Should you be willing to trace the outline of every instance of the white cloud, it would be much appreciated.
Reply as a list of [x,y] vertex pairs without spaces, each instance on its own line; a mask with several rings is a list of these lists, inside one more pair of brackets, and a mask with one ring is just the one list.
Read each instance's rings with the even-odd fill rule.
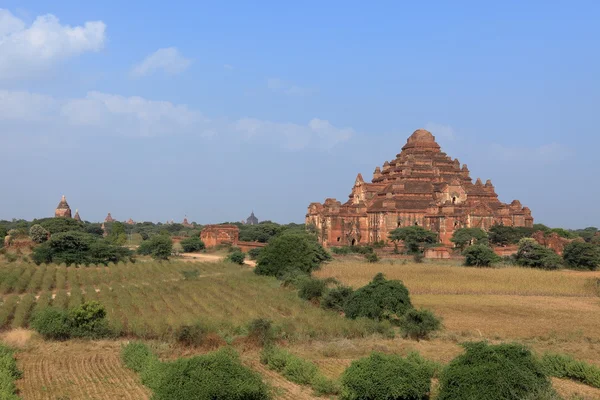
[[177,48],[173,47],[160,49],[146,57],[142,62],[133,67],[131,74],[135,77],[141,77],[150,75],[159,70],[161,70],[170,75],[178,74],[186,70],[191,64],[191,60],[184,57]]
[[278,78],[268,78],[267,81],[267,86],[271,91],[285,94],[293,96],[303,96],[312,94],[318,91],[313,88],[309,88],[296,85]]
[[61,99],[29,92],[0,90],[0,135],[9,140],[14,135],[39,135],[39,131],[46,135],[66,136],[87,135],[114,135],[143,137],[165,135],[195,135],[208,139],[231,136],[235,140],[262,141],[292,150],[298,150],[306,148],[329,149],[340,143],[348,140],[355,132],[350,128],[339,128],[325,120],[314,118],[306,124],[267,121],[253,118],[244,118],[236,120],[217,120],[209,119],[200,112],[183,105],[179,105],[164,101],[155,101],[136,96],[128,97],[98,92],[90,92],[83,98]]
[[10,79],[34,76],[49,69],[62,60],[87,52],[100,50],[104,47],[106,25],[101,21],[90,21],[81,26],[72,27],[67,25],[61,25],[57,17],[50,14],[37,17],[30,26],[12,14],[8,10],[0,9],[0,79]]
[[434,136],[445,139],[449,140],[453,140],[456,138],[454,129],[448,125],[439,124],[434,122],[429,122],[425,124],[424,129],[430,131]]

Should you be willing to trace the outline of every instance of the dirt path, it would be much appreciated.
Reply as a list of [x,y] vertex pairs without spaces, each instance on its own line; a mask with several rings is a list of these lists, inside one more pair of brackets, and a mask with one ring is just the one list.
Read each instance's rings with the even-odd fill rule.
[[[192,253],[182,253],[181,256],[183,261],[193,262],[197,261],[216,262],[224,261],[225,257],[224,256],[212,254]],[[255,261],[250,260],[246,260],[243,264],[253,267],[257,266],[256,265]]]

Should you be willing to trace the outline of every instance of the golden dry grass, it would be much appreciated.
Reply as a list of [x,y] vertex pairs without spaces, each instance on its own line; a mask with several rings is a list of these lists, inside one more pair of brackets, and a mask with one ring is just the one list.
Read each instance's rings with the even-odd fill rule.
[[332,261],[314,274],[318,277],[333,277],[353,287],[363,286],[371,280],[375,274],[381,272],[389,279],[401,279],[413,294],[493,294],[535,296],[563,296],[594,297],[598,296],[595,278],[600,278],[600,274],[569,271],[547,271],[515,267],[505,268],[472,268],[448,265],[447,263],[425,263],[421,264],[384,261],[377,263],[369,263],[362,261],[344,259]]

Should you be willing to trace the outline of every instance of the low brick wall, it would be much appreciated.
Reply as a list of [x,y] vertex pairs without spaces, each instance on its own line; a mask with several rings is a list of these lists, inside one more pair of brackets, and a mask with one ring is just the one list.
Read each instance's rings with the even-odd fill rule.
[[247,252],[252,249],[257,248],[262,248],[264,247],[268,244],[266,243],[254,242],[250,242],[238,241],[236,246],[240,248],[242,252]]
[[494,252],[499,256],[502,257],[506,256],[510,256],[517,253],[518,249],[518,246],[514,245],[515,246],[495,247],[493,248]]

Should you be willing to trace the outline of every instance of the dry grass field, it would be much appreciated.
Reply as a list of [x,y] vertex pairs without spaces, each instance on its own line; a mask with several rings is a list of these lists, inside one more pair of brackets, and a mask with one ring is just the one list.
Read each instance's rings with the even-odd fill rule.
[[[264,317],[271,319],[281,328],[287,340],[283,343],[291,352],[316,363],[325,376],[336,379],[352,361],[375,351],[404,354],[415,350],[430,360],[447,363],[462,351],[462,341],[485,339],[495,342],[516,341],[526,344],[540,354],[547,351],[568,353],[579,359],[600,365],[600,300],[597,280],[600,274],[568,271],[549,272],[516,268],[488,269],[465,268],[443,263],[416,264],[396,261],[371,264],[351,258],[334,260],[315,274],[319,277],[333,277],[356,288],[364,284],[380,271],[391,279],[401,279],[408,286],[414,305],[431,309],[444,318],[445,329],[430,340],[417,341],[384,337],[371,333],[375,328],[362,321],[350,321],[298,298],[294,291],[281,287],[277,280],[257,276],[248,268],[220,262],[142,262],[104,267],[68,268],[64,266],[0,265],[0,323],[3,329],[2,341],[18,349],[17,360],[25,375],[17,384],[24,399],[149,399],[150,393],[140,384],[138,376],[122,366],[118,355],[124,340],[48,342],[24,329],[32,312],[38,308],[53,305],[65,308],[77,305],[88,299],[97,299],[107,307],[110,324],[125,334],[146,337],[162,358],[185,356],[208,350],[189,350],[160,341],[173,326],[200,320],[212,326],[238,349],[245,364],[258,371],[273,388],[277,399],[314,399],[311,389],[294,384],[260,364],[258,350],[231,339],[237,335],[243,335],[243,326],[253,318]],[[568,380],[553,379],[554,386],[565,399],[600,399],[600,390]],[[190,280],[185,271],[196,271]]]

